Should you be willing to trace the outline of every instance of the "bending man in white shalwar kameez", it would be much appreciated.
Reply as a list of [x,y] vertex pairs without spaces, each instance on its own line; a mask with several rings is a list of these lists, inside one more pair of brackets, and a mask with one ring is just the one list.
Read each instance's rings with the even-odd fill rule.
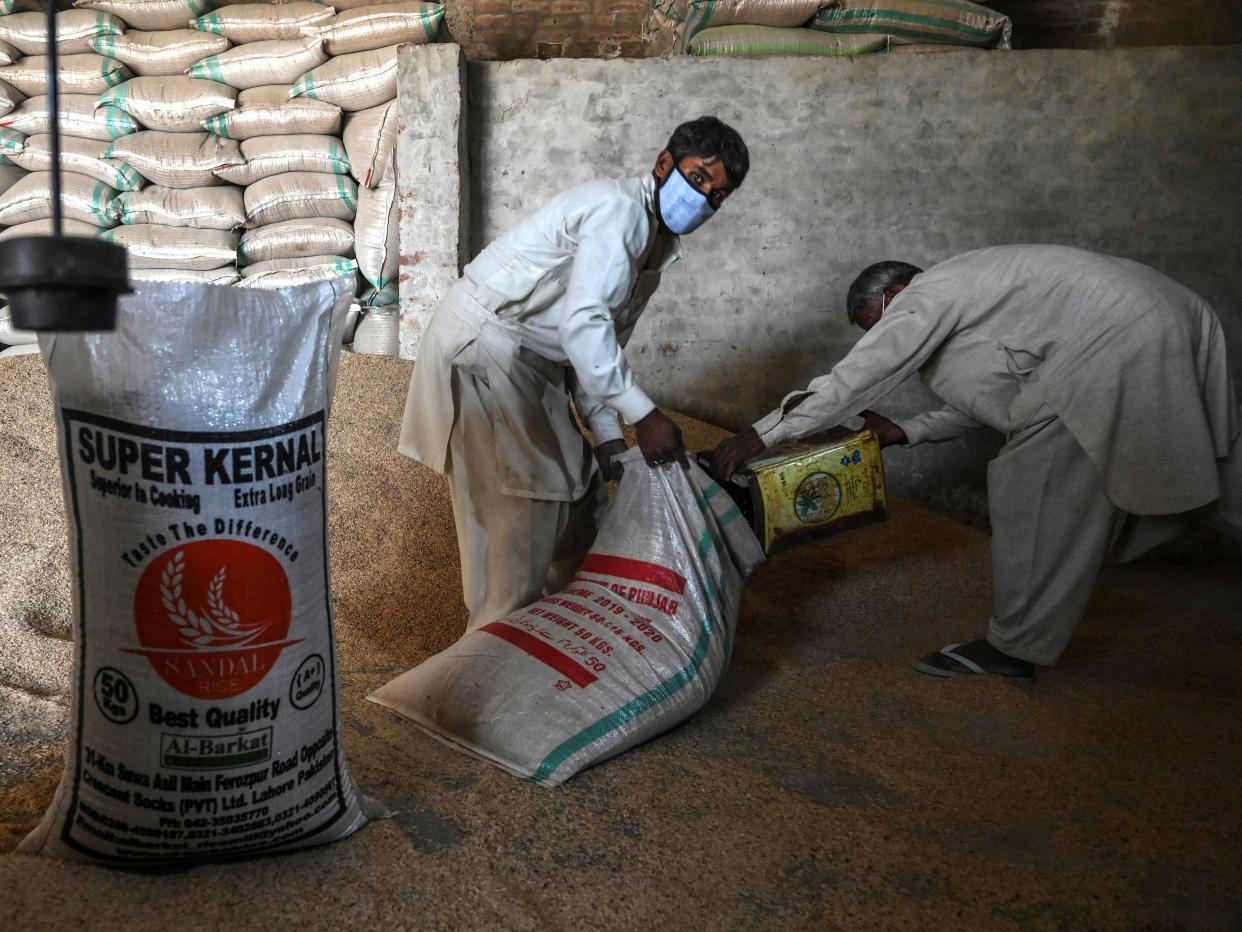
[[[605,479],[615,477],[612,457],[625,449],[621,420],[636,426],[638,443],[651,466],[686,461],[679,431],[637,384],[622,350],[665,269],[681,256],[679,234],[690,232],[714,213],[746,174],[749,156],[738,133],[712,117],[678,126],[650,175],[634,179],[593,181],[565,191],[487,247],[467,268],[436,311],[422,339],[409,389],[399,450],[448,477],[459,545],[464,595],[471,629],[497,619],[567,584],[594,539],[596,511],[606,499]],[[596,442],[596,458],[578,427],[570,406],[571,397]]]
[[994,612],[985,640],[950,646],[915,663],[919,671],[944,676],[990,673],[1031,677],[1034,664],[1054,664],[1072,637],[1105,559],[1126,560],[1175,535],[1197,517],[1242,540],[1242,463],[1238,399],[1229,374],[1221,324],[1206,301],[1164,275],[1135,262],[1059,246],[1002,246],[965,253],[924,272],[904,262],[879,263],[863,272],[850,289],[846,312],[868,332],[838,365],[742,433],[718,446],[713,465],[719,479],[769,446],[837,424],[875,403],[914,371],[945,403],[945,407],[896,423],[868,411],[883,444],[941,442],[984,424],[1005,434],[1008,442],[988,469],[988,496],[993,535]]

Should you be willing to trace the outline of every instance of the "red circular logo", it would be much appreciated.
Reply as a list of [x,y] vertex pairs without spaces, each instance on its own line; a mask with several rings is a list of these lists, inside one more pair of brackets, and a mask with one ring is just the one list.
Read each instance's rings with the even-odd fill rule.
[[190,542],[163,553],[148,566],[140,578],[134,601],[135,624],[141,648],[128,651],[145,656],[160,677],[179,692],[197,699],[220,699],[234,697],[254,687],[268,674],[284,648],[299,641],[287,639],[291,617],[291,595],[287,575],[277,559],[261,547],[240,540],[216,539]]

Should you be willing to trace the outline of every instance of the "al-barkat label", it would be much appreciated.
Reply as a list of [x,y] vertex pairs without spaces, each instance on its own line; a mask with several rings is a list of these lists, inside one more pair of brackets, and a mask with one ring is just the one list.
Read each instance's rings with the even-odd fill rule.
[[206,433],[162,430],[64,409],[70,519],[76,523],[79,593],[78,722],[74,742],[72,785],[62,841],[81,852],[106,860],[138,862],[239,854],[302,840],[336,822],[349,806],[337,733],[335,671],[328,595],[324,482],[325,418],[321,412],[289,424],[255,431]]

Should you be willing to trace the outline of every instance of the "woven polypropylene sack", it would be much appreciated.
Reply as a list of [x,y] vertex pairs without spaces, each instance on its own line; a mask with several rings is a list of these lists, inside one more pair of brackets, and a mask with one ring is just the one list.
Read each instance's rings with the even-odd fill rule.
[[[103,140],[92,140],[62,136],[60,142],[61,169],[98,180],[119,191],[133,191],[142,188],[147,180],[131,166],[122,160],[104,157],[113,143]],[[51,136],[44,134],[27,137],[23,148],[9,157],[13,163],[31,172],[50,171],[52,167]]]
[[133,269],[149,268],[158,269],[174,268],[205,271],[235,264],[239,235],[236,231],[188,228],[151,224],[133,224],[102,231],[99,238],[124,246],[129,254],[129,266]]
[[173,133],[158,131],[143,131],[118,139],[110,148],[107,156],[127,162],[152,183],[174,188],[196,188],[224,183],[214,172],[229,165],[240,165],[243,161],[238,143],[206,132],[192,133]]
[[54,401],[75,580],[72,711],[64,775],[48,814],[18,850],[118,866],[162,867],[323,844],[349,835],[367,821],[348,771],[341,740],[336,656],[328,575],[326,436],[342,331],[352,296],[331,283],[278,295],[186,283],[142,283],[121,304],[115,333],[41,336]]
[[198,17],[194,26],[201,31],[226,37],[237,44],[276,40],[297,40],[316,33],[304,31],[329,22],[335,14],[332,4],[327,6],[310,0],[294,0],[290,2],[276,4],[248,3],[233,7],[225,7]]
[[290,98],[289,85],[272,85],[243,90],[238,95],[236,109],[205,120],[202,127],[208,131],[227,138],[242,140],[257,136],[277,136],[301,134],[318,134],[335,135],[340,132],[342,121],[342,110],[335,105],[305,97]]
[[297,134],[298,135],[258,137],[242,141],[240,148],[245,161],[243,165],[224,168],[217,172],[218,176],[231,183],[246,185],[280,173],[305,171],[344,175],[350,171],[350,165],[346,150],[339,138],[327,135]]
[[131,30],[174,30],[185,26],[187,22],[211,7],[211,0],[75,0],[74,6],[109,13],[121,19]]
[[394,165],[399,113],[397,100],[376,107],[352,113],[345,121],[342,137],[349,160],[351,173],[361,186],[368,188],[373,187],[390,176]]
[[20,60],[22,56],[19,50],[7,42],[0,41],[0,65],[8,65],[13,64]]
[[[69,172],[61,172],[61,203],[63,216],[102,227],[114,226],[119,222],[115,201],[118,191],[98,180]],[[0,225],[14,225],[52,217],[52,175],[49,171],[31,173],[18,181],[0,196]]]
[[338,13],[318,34],[324,38],[327,52],[334,56],[378,49],[399,44],[419,44],[433,41],[438,34],[444,15],[443,5],[436,3],[413,2],[397,2]]
[[265,178],[245,188],[245,201],[248,224],[255,227],[291,219],[321,217],[352,221],[356,215],[358,191],[356,183],[348,176],[306,172],[291,172]]
[[249,43],[195,63],[188,71],[189,76],[220,81],[239,89],[247,89],[265,85],[290,84],[328,59],[320,38],[306,38],[297,40],[278,40]]
[[291,96],[304,96],[334,104],[349,112],[369,109],[395,99],[397,94],[398,46],[391,46],[382,49],[333,57],[327,64],[308,72],[298,79],[291,92]]
[[654,10],[672,22],[676,38],[674,51],[685,52],[691,39],[704,29],[729,25],[757,25],[781,28],[800,27],[807,23],[830,0],[656,0]]
[[[63,55],[92,52],[91,40],[101,35],[118,34],[124,31],[124,23],[114,16],[104,13],[87,10],[68,10],[57,13],[57,52]],[[26,12],[0,17],[0,40],[12,45],[24,55],[40,55],[46,50],[47,31],[44,12]]]
[[175,132],[188,132],[199,131],[204,120],[235,107],[237,91],[230,86],[216,81],[181,76],[155,76],[134,78],[106,91],[98,100],[99,106],[114,106],[130,114],[142,128]]
[[359,190],[357,214],[354,225],[355,250],[360,274],[374,288],[381,289],[395,281],[399,270],[399,242],[396,185],[393,179],[373,188]]
[[25,100],[25,96],[15,88],[6,82],[0,80],[0,115],[5,115],[9,113]]
[[[0,233],[0,241],[29,236],[51,236],[54,232],[54,222],[50,219],[45,219],[18,224],[4,229]],[[66,217],[62,222],[62,233],[66,236],[73,236],[92,237],[100,230],[95,224]]]
[[704,57],[715,56],[810,55],[833,57],[856,56],[885,50],[889,44],[889,37],[884,35],[834,35],[810,29],[755,26],[725,26],[703,30],[690,41],[688,50],[691,55]]
[[0,128],[0,165],[10,164],[13,155],[21,152],[25,145],[26,135],[10,128]]
[[361,312],[355,326],[350,347],[353,352],[366,355],[398,356],[400,347],[400,315],[395,307],[379,307],[371,305]]
[[316,256],[307,258],[270,260],[244,267],[239,285],[248,288],[280,289],[302,285],[313,282],[341,281],[352,296],[357,290],[357,265],[354,260],[336,256]]
[[636,448],[621,455],[624,475],[591,550],[570,586],[506,617],[477,626],[449,648],[382,687],[369,698],[404,715],[447,744],[492,761],[511,772],[551,787],[582,769],[639,744],[685,720],[709,699],[728,665],[744,578],[762,558],[761,548],[730,497],[699,468],[647,468]]
[[232,45],[226,38],[206,34],[188,28],[166,31],[146,32],[127,32],[123,34],[102,36],[92,41],[92,46],[96,52],[123,62],[136,75],[145,76],[181,75],[197,61],[227,51]]
[[395,280],[383,288],[370,288],[364,291],[359,298],[360,306],[368,308],[387,308],[395,306],[399,303],[399,291]]
[[[120,61],[92,52],[62,56],[58,60],[58,90],[63,94],[97,94],[128,79],[132,75]],[[0,78],[27,96],[39,96],[47,94],[47,57],[38,55],[25,57],[17,63],[0,68]]]
[[328,218],[311,218],[281,221],[247,230],[242,235],[238,250],[239,263],[243,265],[278,259],[291,259],[327,255],[354,257],[354,234],[352,224],[343,220]]
[[[59,97],[58,112],[60,131],[63,135],[95,140],[112,140],[135,132],[138,128],[137,123],[126,113],[114,107],[97,107],[95,95],[64,94]],[[27,99],[10,113],[0,119],[0,127],[10,128],[26,135],[49,133],[51,123],[51,112],[46,95]]]
[[186,189],[152,186],[140,191],[123,193],[116,198],[117,216],[121,224],[148,224],[205,229],[234,230],[243,226],[245,219],[243,195],[240,189],[228,186]]
[[241,275],[234,267],[224,267],[219,269],[209,270],[159,269],[135,269],[131,271],[130,278],[135,281],[168,282],[195,282],[201,284],[222,285],[232,285],[239,281]]
[[826,9],[820,12],[810,24],[811,28],[837,33],[885,33],[899,42],[934,42],[1009,49],[1012,43],[1012,24],[1007,16],[966,0],[835,0]]

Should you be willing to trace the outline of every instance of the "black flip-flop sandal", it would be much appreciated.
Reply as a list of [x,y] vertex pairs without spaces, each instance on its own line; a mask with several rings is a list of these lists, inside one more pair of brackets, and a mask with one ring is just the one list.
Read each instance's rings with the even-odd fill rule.
[[[960,642],[944,646],[938,651],[912,663],[913,669],[924,674],[941,677],[967,677],[985,675],[992,675],[1025,681],[1033,681],[1035,677],[1033,671],[1016,670],[1012,672],[989,670],[957,651],[963,646]],[[943,664],[941,658],[946,658],[959,666],[960,670]]]

